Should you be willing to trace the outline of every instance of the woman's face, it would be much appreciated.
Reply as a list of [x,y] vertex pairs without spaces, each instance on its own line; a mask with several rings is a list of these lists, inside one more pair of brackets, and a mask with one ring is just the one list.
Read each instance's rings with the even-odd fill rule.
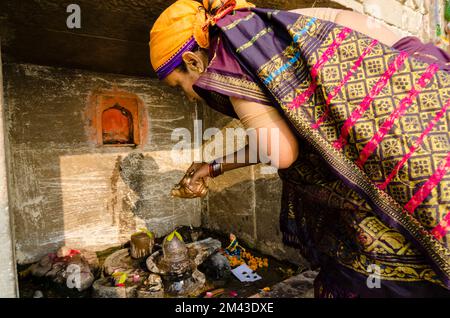
[[186,96],[191,102],[198,101],[203,101],[203,99],[194,91],[193,86],[200,76],[204,71],[206,69],[207,57],[203,52],[185,52],[183,55],[183,62],[184,60],[186,70],[175,69],[174,71],[167,76],[164,80],[165,83],[172,87],[176,87],[181,88],[184,92]]
[[189,70],[185,72],[178,69],[176,69],[165,78],[164,81],[167,84],[172,87],[181,88],[184,93],[188,99],[192,102],[197,101],[202,101],[202,98],[194,91],[193,86],[200,76],[200,73],[189,72]]

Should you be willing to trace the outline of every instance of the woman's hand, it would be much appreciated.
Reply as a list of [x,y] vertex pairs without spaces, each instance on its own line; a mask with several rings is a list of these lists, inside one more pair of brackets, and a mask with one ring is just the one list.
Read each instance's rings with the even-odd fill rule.
[[194,198],[203,197],[207,195],[208,190],[206,181],[209,176],[209,168],[207,163],[193,163],[186,172],[185,176],[183,178],[180,182],[172,191],[172,196],[176,197],[185,198]]
[[193,177],[190,179],[189,186],[190,186],[194,187],[197,181],[201,181],[202,177],[205,182],[206,182],[209,177],[209,164],[207,163],[193,163],[189,168],[186,173],[186,175],[190,175]]

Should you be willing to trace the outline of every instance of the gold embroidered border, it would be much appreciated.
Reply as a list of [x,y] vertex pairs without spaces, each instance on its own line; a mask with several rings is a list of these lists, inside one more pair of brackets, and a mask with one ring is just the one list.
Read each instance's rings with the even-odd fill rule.
[[[389,263],[390,262],[373,261],[373,264],[379,266],[381,270],[379,274],[382,280],[393,281],[414,282],[427,281],[438,285],[445,288],[445,285],[438,279],[436,279],[436,273],[428,266],[417,264]],[[375,274],[373,273],[368,273],[366,266],[367,264],[364,260],[364,256],[360,255],[352,264],[347,264],[344,262],[338,260],[340,265],[367,276]]]
[[266,95],[262,90],[256,83],[242,79],[237,78],[223,75],[215,73],[205,73],[202,77],[201,81],[202,81],[210,86],[221,90],[239,94],[239,95],[243,95],[243,92],[247,96],[263,101],[267,103],[271,103],[271,102]]

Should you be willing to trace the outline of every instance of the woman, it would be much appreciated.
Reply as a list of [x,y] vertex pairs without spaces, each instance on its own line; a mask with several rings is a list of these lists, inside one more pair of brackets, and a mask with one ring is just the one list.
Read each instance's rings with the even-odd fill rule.
[[[280,136],[266,140],[258,146],[272,159],[271,164],[277,167],[283,183],[281,226],[285,243],[299,248],[313,266],[322,268],[315,285],[316,297],[421,297],[450,296],[450,253],[449,249],[450,201],[450,147],[448,131],[450,84],[448,64],[450,57],[443,51],[414,37],[399,38],[390,31],[357,13],[323,8],[290,12],[257,8],[244,1],[207,1],[179,0],[161,14],[152,29],[150,37],[151,62],[160,79],[174,87],[180,87],[190,100],[205,101],[210,107],[240,120],[246,128],[253,128],[259,137],[264,129],[277,128]],[[252,154],[248,145],[234,154],[233,158],[219,158],[211,163],[193,163],[175,194],[186,197],[204,196],[206,191],[203,180],[216,177],[227,171],[252,164]],[[271,152],[273,143],[278,146],[278,161]],[[236,163],[242,154],[246,159],[245,163]]]

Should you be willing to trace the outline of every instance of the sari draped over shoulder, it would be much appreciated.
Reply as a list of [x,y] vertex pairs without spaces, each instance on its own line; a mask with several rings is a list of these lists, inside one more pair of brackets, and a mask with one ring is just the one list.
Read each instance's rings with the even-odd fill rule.
[[[282,205],[280,219],[284,243],[299,248],[312,265],[323,269],[316,283],[316,295],[320,297],[406,296],[450,296],[450,137],[450,91],[449,56],[435,47],[429,48],[415,37],[406,37],[391,48],[365,35],[334,23],[285,11],[252,8],[236,11],[220,20],[212,36],[209,67],[193,87],[210,106],[227,115],[237,118],[228,97],[233,96],[276,107],[298,135],[301,148],[299,158],[289,169],[278,170],[283,183]],[[382,289],[370,290],[366,283],[368,277],[375,272],[382,280]]]

